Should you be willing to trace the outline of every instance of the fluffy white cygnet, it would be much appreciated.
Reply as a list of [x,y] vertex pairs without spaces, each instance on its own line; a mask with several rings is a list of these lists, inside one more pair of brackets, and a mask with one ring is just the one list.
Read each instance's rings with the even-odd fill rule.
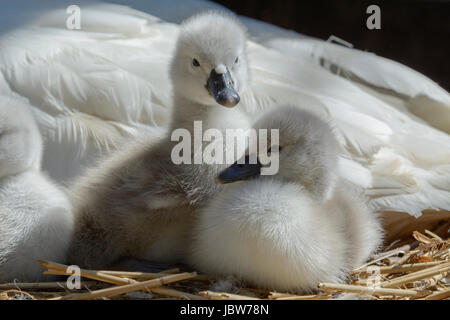
[[[252,180],[233,183],[223,192],[211,201],[207,207],[201,211],[193,231],[193,241],[190,258],[190,263],[201,271],[226,276],[232,275],[259,287],[285,291],[306,292],[314,290],[319,282],[342,282],[350,270],[361,265],[380,244],[382,239],[381,227],[376,214],[368,209],[364,199],[356,188],[337,175],[337,145],[331,127],[317,116],[293,107],[282,107],[268,114],[256,123],[255,128],[279,129],[279,172],[272,176],[260,176]],[[261,164],[235,164],[220,174],[219,179],[223,182],[232,182],[259,175]]]
[[[128,258],[147,260],[154,262],[174,263],[183,260],[195,210],[221,189],[215,182],[215,176],[228,165],[223,164],[195,163],[194,139],[198,139],[194,123],[199,123],[203,130],[199,140],[208,129],[224,132],[228,129],[251,127],[238,103],[247,83],[246,41],[244,28],[234,18],[217,12],[206,12],[188,19],[181,27],[171,66],[171,78],[173,85],[174,102],[172,120],[167,136],[161,139],[146,137],[127,146],[89,171],[70,189],[74,200],[75,230],[72,244],[69,253],[69,262],[88,268],[104,268],[116,265],[117,261]],[[172,155],[179,142],[171,137],[180,131],[190,137],[189,148],[192,152],[187,157],[192,163],[177,163]],[[210,143],[203,141],[203,148]],[[225,148],[225,143],[218,148]]]
[[42,275],[43,269],[36,260],[41,259],[64,262],[72,230],[73,222],[70,203],[63,191],[49,180],[40,170],[40,166],[42,154],[42,139],[37,126],[27,107],[17,102],[5,98],[0,101],[0,282],[19,281],[38,281],[49,277]]

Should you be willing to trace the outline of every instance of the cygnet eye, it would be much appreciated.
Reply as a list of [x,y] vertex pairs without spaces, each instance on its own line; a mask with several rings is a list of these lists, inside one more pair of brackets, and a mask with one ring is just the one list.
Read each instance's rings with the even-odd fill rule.
[[199,67],[200,65],[200,64],[198,60],[194,58],[192,62],[193,66],[195,67]]
[[239,61],[239,57],[236,57],[235,62],[236,65]]

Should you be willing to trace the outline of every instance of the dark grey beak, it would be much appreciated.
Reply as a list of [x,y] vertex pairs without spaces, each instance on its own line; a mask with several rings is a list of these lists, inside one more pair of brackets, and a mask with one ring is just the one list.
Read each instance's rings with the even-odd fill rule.
[[261,175],[261,164],[258,162],[255,164],[248,163],[248,157],[246,157],[246,163],[240,165],[237,161],[232,165],[220,173],[218,177],[216,178],[216,182],[222,184],[230,183],[243,180],[247,180],[254,177]]
[[227,69],[227,73],[218,74],[214,68],[211,72],[207,82],[207,88],[210,93],[214,98],[216,102],[223,106],[231,108],[235,106],[239,103],[240,99],[239,95],[234,88],[230,73]]

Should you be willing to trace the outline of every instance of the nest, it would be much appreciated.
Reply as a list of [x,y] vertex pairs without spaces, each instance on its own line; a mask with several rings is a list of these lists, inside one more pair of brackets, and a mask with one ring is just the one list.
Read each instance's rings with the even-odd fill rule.
[[[339,299],[353,298],[379,300],[411,300],[415,299],[436,300],[450,299],[449,273],[450,269],[450,238],[445,240],[428,230],[424,234],[416,231],[412,234],[415,240],[392,249],[392,245],[376,255],[366,264],[352,271],[346,284],[332,283],[319,283],[316,295],[297,295],[243,287],[236,292],[220,292],[212,290],[212,285],[217,279],[211,276],[181,271],[177,268],[155,273],[97,270],[80,270],[80,274],[86,281],[79,282],[81,289],[69,290],[67,282],[49,282],[0,284],[0,300],[32,299],[65,300],[122,299],[136,299],[153,300],[157,299],[220,300],[250,300],[261,299],[294,300]],[[39,261],[46,270],[44,274],[71,276],[67,271],[68,266],[48,261]]]

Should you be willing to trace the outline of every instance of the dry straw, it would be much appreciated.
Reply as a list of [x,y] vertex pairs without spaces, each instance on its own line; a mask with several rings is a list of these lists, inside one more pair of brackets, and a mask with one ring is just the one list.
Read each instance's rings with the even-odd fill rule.
[[[445,240],[432,232],[426,230],[424,233],[414,232],[413,236],[416,241],[378,254],[372,260],[352,271],[347,283],[319,283],[315,294],[304,295],[292,293],[285,293],[255,288],[244,288],[237,292],[217,292],[211,289],[214,276],[182,272],[177,268],[157,273],[102,270],[80,270],[81,277],[87,280],[81,282],[81,290],[69,290],[65,281],[57,282],[15,283],[0,284],[0,299],[45,299],[52,300],[130,299],[130,292],[143,291],[151,294],[142,295],[142,299],[176,299],[199,300],[209,299],[214,300],[247,300],[262,299],[291,300],[340,299],[350,295],[366,299],[388,300],[397,299],[414,299],[435,300],[450,299],[449,273],[450,269],[450,239]],[[49,261],[39,261],[46,270],[44,274],[70,276],[66,271],[69,266]]]

